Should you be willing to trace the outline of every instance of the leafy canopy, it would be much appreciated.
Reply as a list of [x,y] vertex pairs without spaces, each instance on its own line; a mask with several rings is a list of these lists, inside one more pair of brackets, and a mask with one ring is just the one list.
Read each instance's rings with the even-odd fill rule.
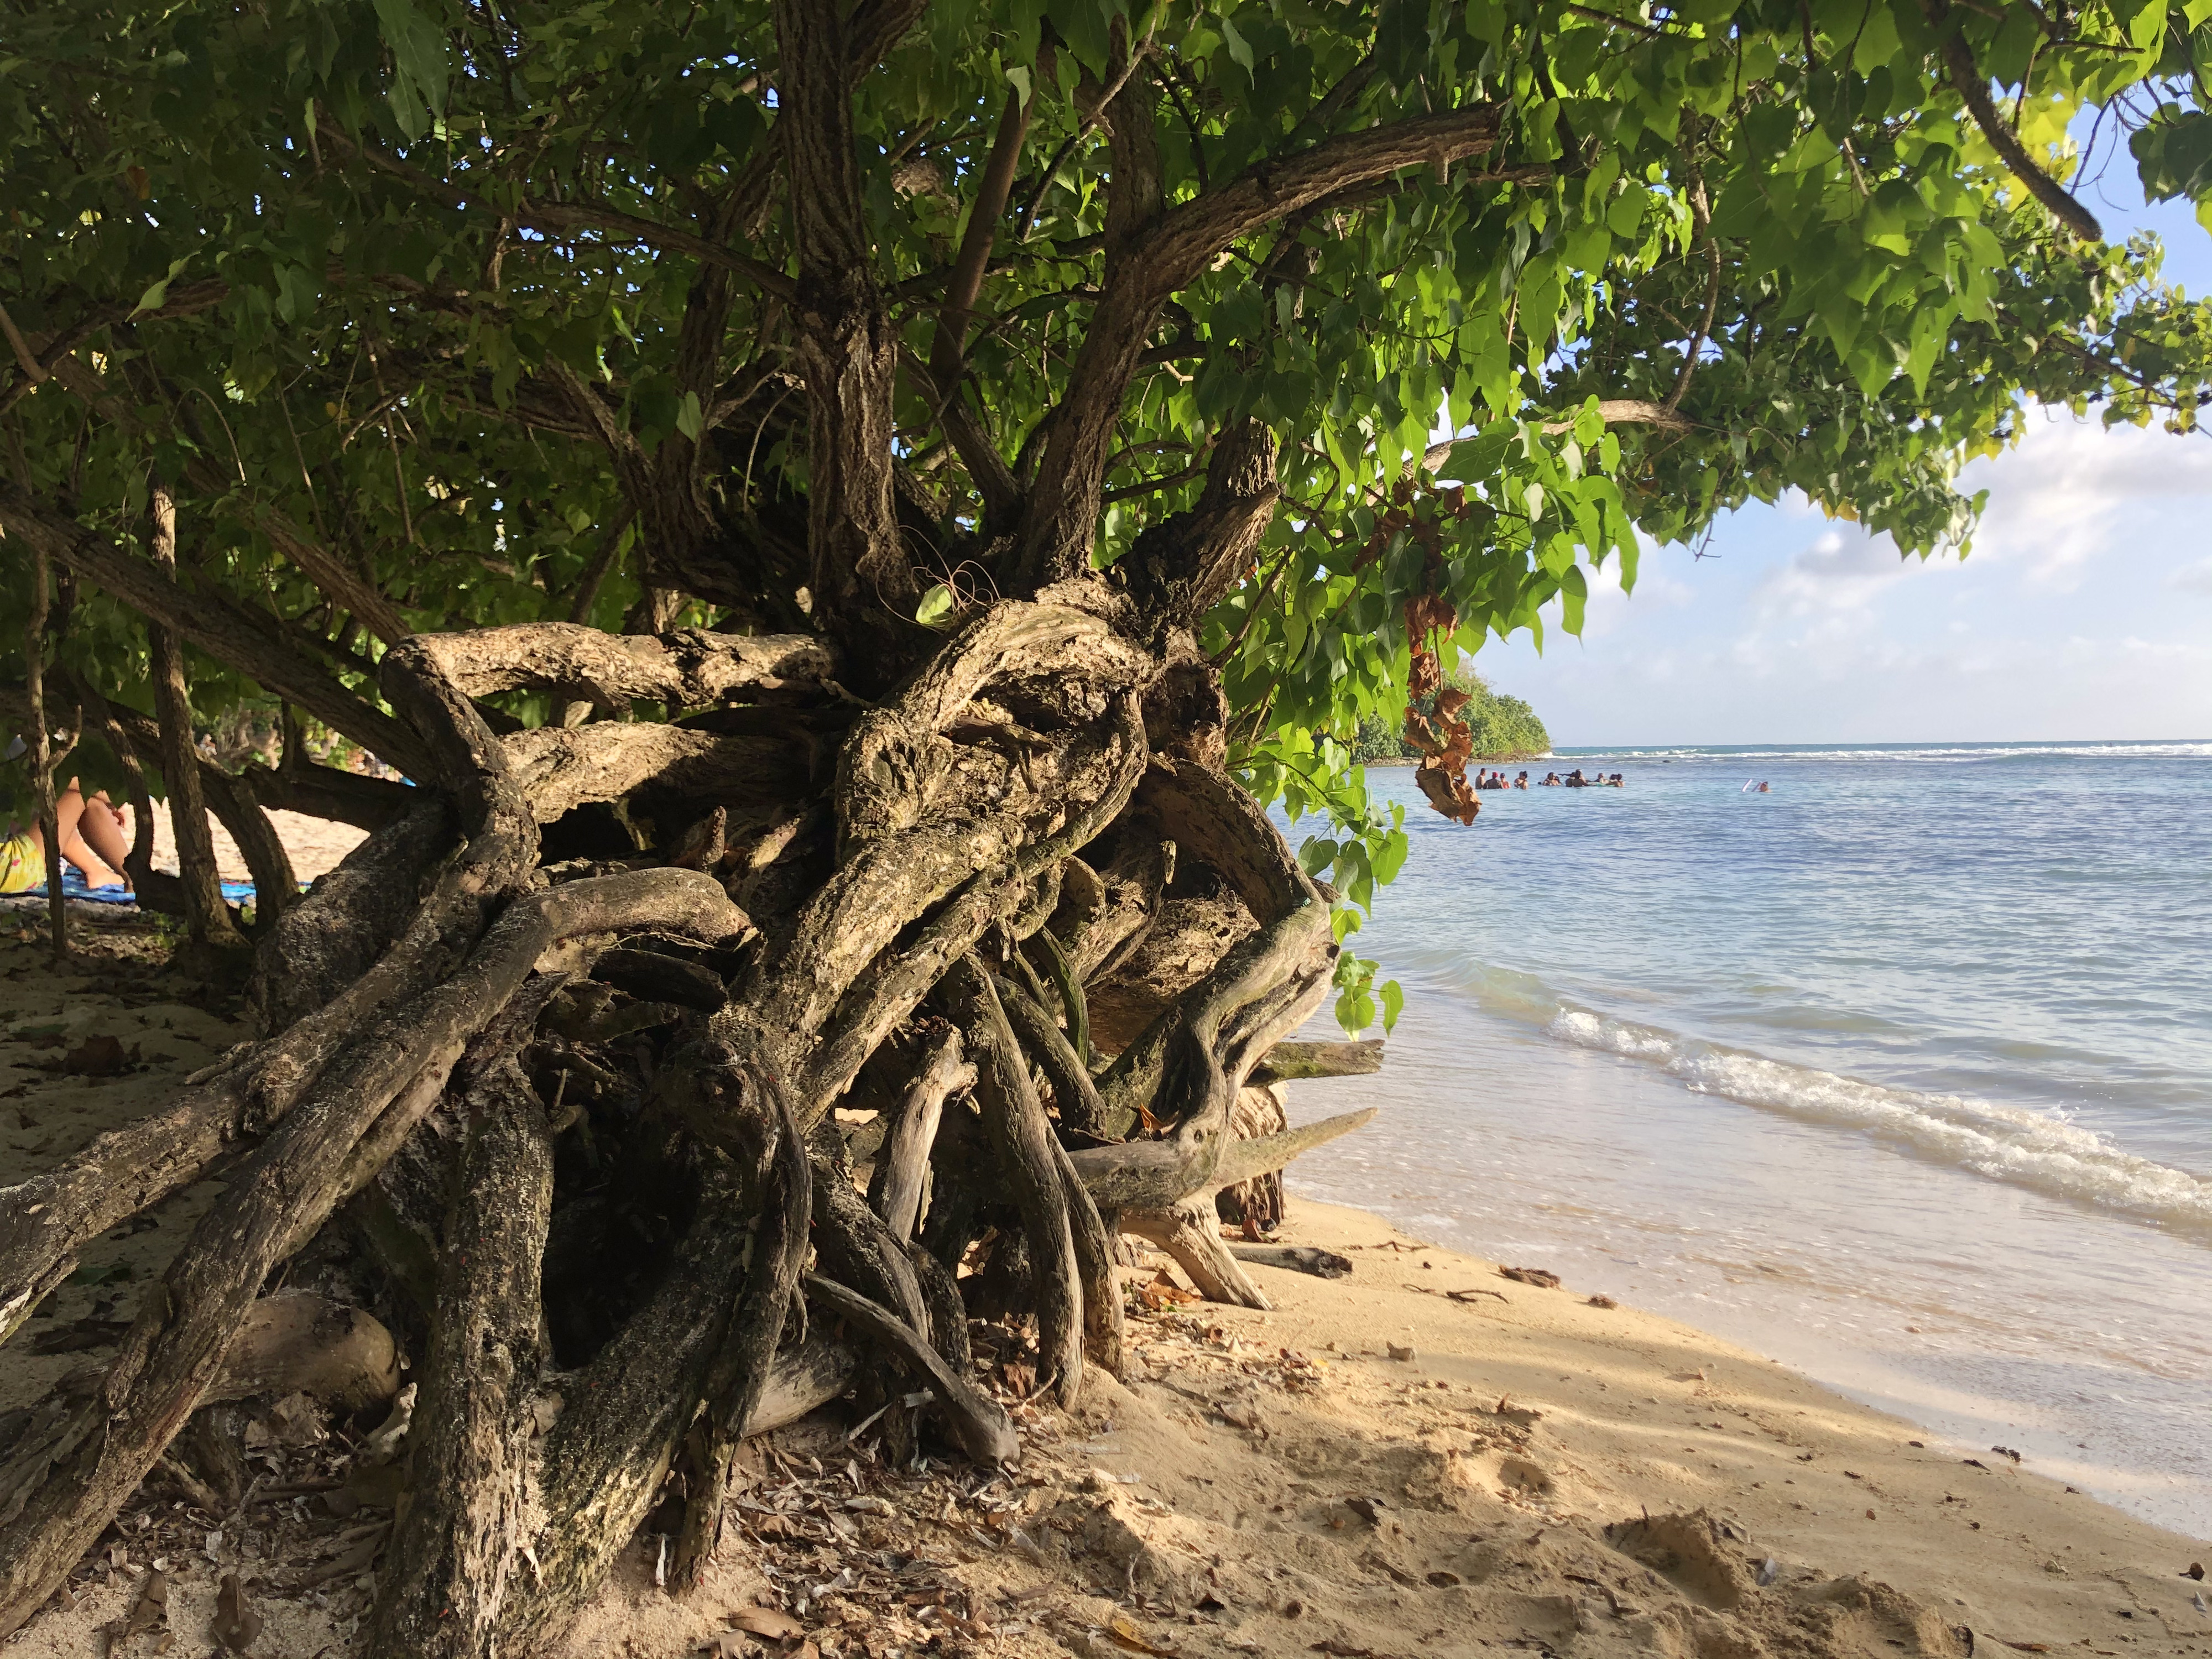
[[[2023,398],[2193,431],[2204,391],[2206,307],[2159,285],[2154,244],[2109,245],[2067,193],[2075,117],[2094,106],[2125,132],[2148,191],[2212,206],[2212,0],[1989,7],[1935,0],[865,0],[829,31],[848,63],[859,210],[853,262],[895,337],[894,453],[902,558],[864,599],[908,635],[1035,584],[1066,549],[1103,568],[1195,507],[1230,434],[1265,428],[1279,499],[1196,636],[1227,693],[1227,757],[1262,798],[1331,821],[1307,854],[1346,893],[1345,933],[1405,855],[1398,822],[1370,804],[1350,746],[1363,720],[1398,723],[1420,669],[1520,629],[1578,631],[1593,571],[1613,560],[1629,586],[1642,546],[1695,538],[1729,507],[1797,490],[1919,555],[1966,548],[1978,505],[1953,488],[1958,467],[2011,439]],[[10,487],[131,548],[152,477],[179,490],[188,586],[224,595],[362,696],[381,645],[402,632],[550,617],[788,629],[824,623],[815,575],[837,434],[811,426],[802,349],[801,153],[789,138],[776,9],[761,0],[22,0],[0,42],[0,286],[15,365],[0,392]],[[136,615],[92,591],[74,596],[61,656],[126,702],[143,702],[144,636]],[[201,710],[287,690],[196,656]],[[1345,1016],[1371,1018],[1373,966],[1346,956]],[[1095,478],[1066,459],[1103,431]],[[7,560],[11,615],[27,578]]]

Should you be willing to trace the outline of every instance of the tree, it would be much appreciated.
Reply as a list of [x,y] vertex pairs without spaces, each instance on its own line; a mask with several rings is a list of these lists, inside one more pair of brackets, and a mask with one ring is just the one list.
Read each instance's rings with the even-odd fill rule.
[[[1494,690],[1481,675],[1463,665],[1447,674],[1437,690],[1412,702],[1406,716],[1432,722],[1438,718],[1437,699],[1450,691],[1460,695],[1454,705],[1458,720],[1467,727],[1470,740],[1469,760],[1485,762],[1522,760],[1547,753],[1552,745],[1548,732],[1527,701]],[[1381,759],[1419,758],[1425,752],[1419,744],[1407,736],[1405,725],[1387,726],[1377,718],[1361,720],[1352,745],[1354,759],[1364,763]]]
[[[1375,968],[1341,949],[1404,839],[1359,791],[1347,744],[1495,632],[1579,626],[1591,569],[1794,488],[1923,556],[1967,543],[1956,467],[2008,440],[2023,397],[2192,429],[2203,382],[2204,308],[2157,285],[2154,246],[2112,247],[2065,185],[2074,113],[2102,106],[2160,193],[2207,194],[2202,5],[1609,4],[1016,0],[703,0],[696,6],[389,0],[146,7],[27,0],[8,15],[3,529],[12,605],[40,553],[73,585],[51,676],[121,768],[188,765],[139,690],[157,636],[178,636],[196,719],[274,698],[290,736],[278,766],[201,777],[249,837],[265,805],[325,811],[377,830],[340,879],[259,914],[252,993],[268,1036],[154,1118],[0,1200],[1,1325],[16,1322],[87,1239],[230,1156],[229,1189],[151,1295],[94,1399],[35,1424],[0,1474],[0,1630],[29,1617],[185,1422],[278,1262],[368,1206],[397,1322],[423,1333],[414,1499],[385,1574],[369,1645],[388,1654],[524,1651],[560,1626],[655,1503],[681,1494],[680,1583],[714,1547],[731,1455],[764,1401],[850,1363],[784,1337],[799,1298],[883,1363],[929,1377],[945,1431],[978,1459],[1011,1455],[1012,1428],[969,1381],[957,1273],[982,1242],[1058,1399],[1119,1355],[1112,1233],[1151,1230],[1233,1295],[1242,1277],[1190,1206],[1313,1142],[1227,1133],[1238,1091],[1332,987],[1355,1028],[1373,1018]],[[596,1247],[610,1211],[577,1201],[575,1123],[653,1224],[647,1255]],[[423,1115],[449,1099],[473,1122],[446,1212],[416,1203]],[[1472,822],[1468,731],[1443,696],[1419,781],[1438,809]],[[827,1124],[834,1102],[884,1112],[873,1203],[860,1201]],[[402,768],[416,788],[315,766],[301,733],[316,724]],[[1330,817],[1297,856],[1261,805]],[[153,558],[155,492],[174,502],[175,573]],[[568,1407],[534,1441],[530,1401],[561,1372]]]

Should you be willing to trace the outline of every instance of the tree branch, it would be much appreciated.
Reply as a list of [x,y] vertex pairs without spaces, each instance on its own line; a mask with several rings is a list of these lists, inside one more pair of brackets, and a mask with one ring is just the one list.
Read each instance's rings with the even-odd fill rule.
[[809,540],[812,561],[811,597],[817,616],[848,633],[865,621],[881,631],[880,605],[903,611],[915,592],[896,516],[892,475],[893,410],[899,342],[877,281],[855,155],[846,33],[836,9],[811,0],[780,0],[775,9],[782,134],[799,279],[793,295],[810,417]]
[[2101,226],[2095,216],[2037,163],[1993,104],[1987,76],[1978,68],[1959,22],[1952,18],[1948,0],[1923,0],[1923,11],[1942,37],[1939,51],[1951,82],[1985,137],[2008,169],[2046,210],[2081,239],[2094,243],[2104,240]]
[[106,538],[37,502],[6,483],[0,483],[0,532],[43,543],[50,558],[67,566],[154,622],[169,628],[410,775],[420,771],[426,757],[420,743],[403,725],[345,689],[315,664],[283,642],[276,626],[213,593],[188,593],[144,562],[124,552]]
[[[1101,511],[1104,469],[1121,402],[1166,299],[1201,275],[1218,254],[1230,245],[1329,194],[1420,165],[1444,169],[1494,147],[1502,121],[1498,107],[1485,104],[1401,120],[1324,141],[1296,155],[1263,160],[1222,187],[1152,216],[1146,213],[1141,155],[1135,155],[1137,182],[1109,202],[1107,286],[1069,378],[1072,391],[1049,417],[1053,424],[1019,538],[1018,582],[1028,587],[1075,575],[1085,568]],[[1118,112],[1142,81],[1133,76],[1114,118],[1119,167],[1124,129],[1133,125]]]

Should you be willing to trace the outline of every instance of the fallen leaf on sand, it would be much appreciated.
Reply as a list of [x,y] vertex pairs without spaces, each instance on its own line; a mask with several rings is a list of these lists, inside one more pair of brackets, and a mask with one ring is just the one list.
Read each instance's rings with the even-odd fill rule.
[[1586,1305],[1596,1308],[1608,1310],[1617,1309],[1619,1304],[1614,1299],[1601,1294],[1589,1297]]
[[1132,1651],[1150,1655],[1173,1656],[1176,1650],[1155,1644],[1146,1638],[1135,1623],[1125,1613],[1115,1612],[1109,1619],[1108,1629],[1114,1641],[1119,1645]]
[[260,1614],[249,1606],[237,1575],[226,1573],[222,1579],[217,1598],[213,1634],[224,1648],[240,1654],[247,1650],[260,1633],[264,1622]]
[[166,1621],[168,1589],[166,1575],[157,1570],[149,1571],[141,1587],[139,1595],[123,1627],[121,1634],[125,1639]]
[[1139,1288],[1139,1299],[1148,1310],[1158,1311],[1170,1306],[1200,1302],[1203,1298],[1195,1292],[1187,1290],[1174,1280],[1165,1269],[1161,1269],[1154,1279]]
[[1446,1571],[1438,1570],[1429,1572],[1426,1576],[1428,1583],[1439,1588],[1455,1587],[1464,1582],[1458,1575]]
[[736,1609],[729,1615],[732,1624],[738,1630],[754,1635],[777,1640],[803,1637],[807,1629],[800,1621],[777,1609],[747,1607]]

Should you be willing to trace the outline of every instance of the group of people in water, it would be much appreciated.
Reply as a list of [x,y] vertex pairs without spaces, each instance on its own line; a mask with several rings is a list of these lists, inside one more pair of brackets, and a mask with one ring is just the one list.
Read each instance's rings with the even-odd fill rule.
[[[1563,777],[1555,772],[1547,774],[1536,787],[1562,787],[1572,788],[1607,787],[1624,787],[1624,775],[1619,772],[1586,776],[1579,768]],[[1527,789],[1531,787],[1528,772],[1523,770],[1510,781],[1502,769],[1480,772],[1474,786],[1477,790]]]

